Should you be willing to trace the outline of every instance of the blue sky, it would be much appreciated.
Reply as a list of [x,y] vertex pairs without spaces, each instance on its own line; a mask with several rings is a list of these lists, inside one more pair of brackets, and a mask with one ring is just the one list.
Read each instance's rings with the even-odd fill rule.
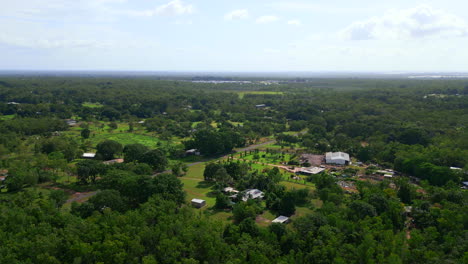
[[326,1],[238,0],[1,0],[0,17],[0,69],[59,70],[134,70],[157,71],[366,71],[389,72],[412,71],[468,71],[468,1],[414,1],[410,0],[376,1],[363,0],[347,1],[330,0]]

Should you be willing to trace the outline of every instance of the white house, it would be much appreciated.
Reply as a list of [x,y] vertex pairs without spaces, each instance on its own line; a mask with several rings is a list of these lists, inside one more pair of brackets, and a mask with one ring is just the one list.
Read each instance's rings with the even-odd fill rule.
[[205,200],[193,198],[191,201],[192,206],[196,207],[197,208],[201,208],[206,205],[206,201]]
[[345,165],[349,164],[350,160],[349,154],[342,152],[327,152],[325,156],[326,162],[328,164],[332,164]]
[[250,199],[262,199],[264,197],[264,193],[261,191],[257,189],[246,189],[242,198],[243,201],[246,201]]
[[279,223],[284,224],[289,222],[289,218],[285,216],[280,216],[276,218],[271,222],[274,223]]

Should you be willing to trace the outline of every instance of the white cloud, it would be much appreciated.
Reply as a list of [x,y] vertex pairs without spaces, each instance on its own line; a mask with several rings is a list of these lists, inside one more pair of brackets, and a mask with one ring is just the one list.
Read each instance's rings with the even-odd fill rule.
[[188,4],[186,4],[183,2],[179,0],[174,0],[166,4],[160,6],[156,8],[155,13],[155,14],[162,15],[170,15],[168,16],[174,15],[178,15],[189,14],[193,13],[194,9],[192,5]]
[[124,12],[130,15],[135,16],[151,17],[156,15],[163,16],[177,16],[181,15],[190,14],[194,12],[194,8],[193,5],[187,4],[180,0],[174,0],[172,1],[167,3],[159,6],[154,9],[141,11],[134,11],[132,10]]
[[296,19],[292,20],[287,21],[287,24],[290,25],[297,26],[301,26],[302,24],[303,23],[299,20]]
[[224,19],[227,20],[238,20],[247,18],[249,14],[248,10],[244,9],[237,9],[239,10],[234,10],[226,14],[225,13]]
[[441,10],[436,10],[428,6],[422,5],[414,8],[403,10],[392,10],[380,17],[374,17],[367,20],[355,22],[350,25],[340,32],[346,39],[357,40],[380,39],[405,39],[431,37],[459,37],[468,36],[468,23],[459,17]]
[[280,19],[276,16],[270,15],[265,15],[267,16],[262,16],[258,18],[257,17],[256,23],[261,24],[271,23],[276,21]]

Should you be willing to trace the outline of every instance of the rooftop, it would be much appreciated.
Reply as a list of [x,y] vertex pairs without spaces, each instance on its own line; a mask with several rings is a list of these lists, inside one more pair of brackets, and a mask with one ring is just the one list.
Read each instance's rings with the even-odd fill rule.
[[204,203],[205,201],[205,200],[194,198],[191,200],[191,202],[196,203]]
[[280,216],[276,218],[271,222],[274,223],[283,223],[289,220],[289,218],[285,216]]

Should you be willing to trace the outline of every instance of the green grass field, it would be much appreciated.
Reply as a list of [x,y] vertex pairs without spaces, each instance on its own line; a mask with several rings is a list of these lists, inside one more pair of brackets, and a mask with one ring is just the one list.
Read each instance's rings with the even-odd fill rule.
[[96,145],[100,142],[107,140],[115,140],[123,145],[139,143],[151,148],[157,147],[158,142],[161,142],[161,140],[154,136],[137,134],[128,132],[119,133],[102,131],[104,132],[93,134],[89,139],[94,147]]
[[[282,163],[283,162],[288,162],[291,158],[292,155],[288,153],[280,154],[282,153],[269,153],[262,151],[260,151],[257,153],[251,152],[253,153],[242,157],[242,159],[252,161],[268,164],[274,164],[278,165]],[[236,157],[240,158],[240,152]],[[257,155],[258,157],[259,158],[255,159],[254,159]]]
[[0,115],[0,120],[10,120],[14,118],[16,116],[14,115]]

